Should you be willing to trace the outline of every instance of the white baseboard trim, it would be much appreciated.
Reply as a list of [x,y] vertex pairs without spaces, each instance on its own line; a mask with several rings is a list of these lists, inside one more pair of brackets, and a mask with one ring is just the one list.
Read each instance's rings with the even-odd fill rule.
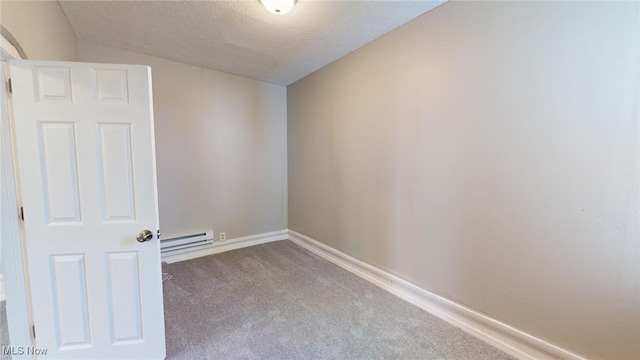
[[301,246],[351,272],[393,294],[411,303],[487,343],[521,360],[556,359],[585,360],[585,358],[533,336],[471,309],[432,293],[394,275],[356,259],[297,232],[289,230],[289,240]]
[[167,256],[163,258],[163,262],[169,263],[173,263],[224,252],[237,249],[270,242],[288,239],[288,230],[283,230],[259,234],[227,240],[223,242],[217,242],[211,247],[194,251]]

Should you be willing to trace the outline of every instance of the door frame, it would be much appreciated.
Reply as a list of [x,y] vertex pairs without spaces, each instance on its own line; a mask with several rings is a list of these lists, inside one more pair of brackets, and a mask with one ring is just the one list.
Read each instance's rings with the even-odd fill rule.
[[[24,52],[3,26],[1,34],[0,53],[1,64],[0,69],[0,78],[2,79],[0,104],[2,111],[0,126],[0,217],[2,240],[0,245],[6,296],[7,317],[10,345],[14,347],[21,347],[34,346],[34,339],[31,332],[31,313],[29,297],[28,281],[25,270],[26,261],[24,255],[23,230],[19,215],[19,206],[17,172],[15,168],[15,148],[12,130],[12,117],[8,91],[8,61],[12,59],[25,59]],[[14,359],[27,359],[31,356],[21,355],[13,355]]]

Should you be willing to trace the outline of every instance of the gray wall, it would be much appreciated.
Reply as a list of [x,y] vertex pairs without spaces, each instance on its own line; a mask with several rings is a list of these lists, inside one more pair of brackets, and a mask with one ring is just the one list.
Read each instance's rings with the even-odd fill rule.
[[286,101],[286,87],[237,76],[78,40],[78,56],[80,61],[91,62],[142,64],[150,65],[152,69],[160,216],[161,229],[165,238],[213,229],[216,234],[224,231],[229,239],[287,228]]
[[289,227],[356,258],[396,274],[420,286],[571,351],[593,358],[640,358],[640,260],[638,223],[639,3],[545,2],[450,2],[371,43],[288,87]]
[[0,22],[13,36],[17,40],[29,59],[34,60],[70,61],[76,60],[76,37],[64,14],[56,1],[13,1],[1,0],[0,5]]

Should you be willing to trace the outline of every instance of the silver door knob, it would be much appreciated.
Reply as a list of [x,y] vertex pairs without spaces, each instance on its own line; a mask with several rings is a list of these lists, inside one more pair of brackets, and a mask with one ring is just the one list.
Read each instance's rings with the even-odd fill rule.
[[137,241],[140,242],[144,242],[152,239],[153,237],[153,233],[149,230],[145,230],[141,232],[140,232],[138,236],[137,237]]

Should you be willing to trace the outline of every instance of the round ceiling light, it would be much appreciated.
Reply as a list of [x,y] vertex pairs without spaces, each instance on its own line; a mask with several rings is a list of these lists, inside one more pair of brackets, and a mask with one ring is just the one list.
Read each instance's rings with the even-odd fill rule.
[[282,15],[286,14],[291,11],[294,5],[296,0],[260,0],[264,7],[270,12],[277,15]]

